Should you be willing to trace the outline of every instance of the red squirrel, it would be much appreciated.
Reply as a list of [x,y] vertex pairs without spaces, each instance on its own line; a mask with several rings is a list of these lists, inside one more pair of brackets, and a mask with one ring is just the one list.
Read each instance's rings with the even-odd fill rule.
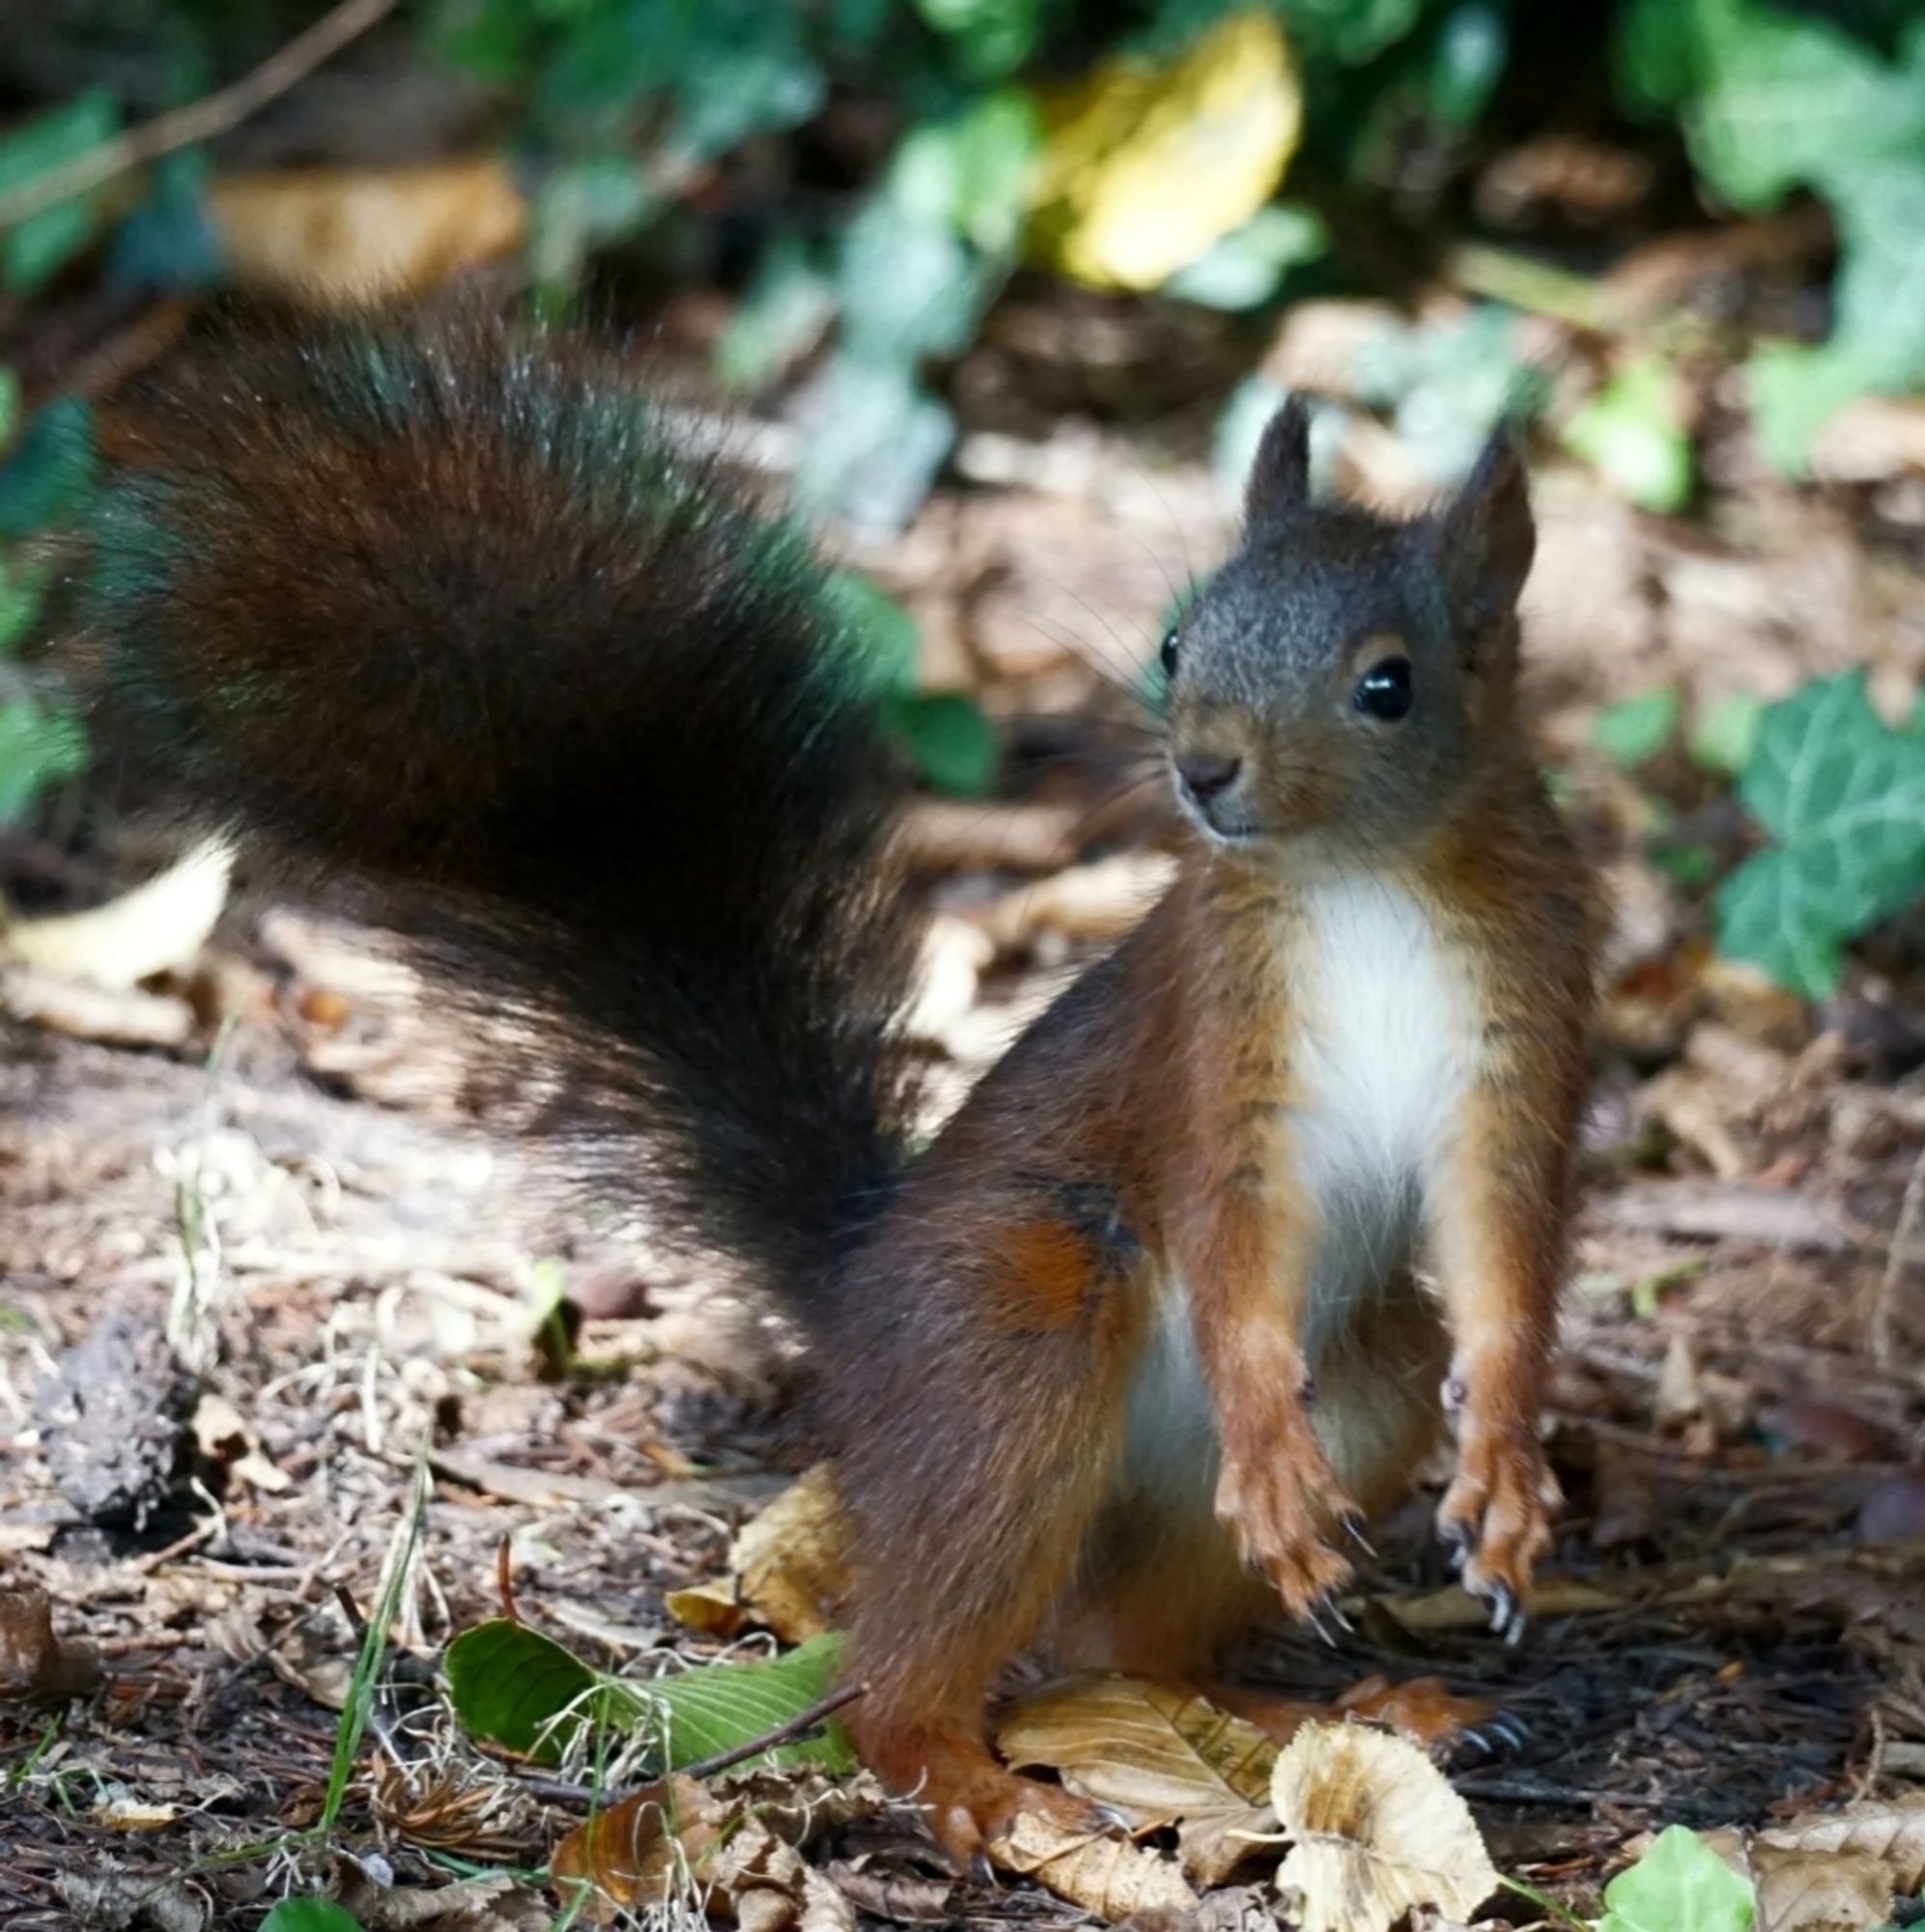
[[656,1227],[745,1265],[803,1331],[813,1360],[811,1417],[850,1520],[857,1745],[956,1853],[977,1851],[1028,1804],[1087,1823],[1081,1801],[1007,1772],[985,1743],[991,1685],[1018,1655],[1203,1682],[1225,1646],[1277,1606],[1316,1622],[1351,1575],[1351,1543],[1452,1432],[1457,1461],[1436,1522],[1497,1629],[1513,1634],[1557,1496],[1535,1429],[1555,1319],[1591,994],[1592,882],[1541,783],[1516,715],[1517,601],[1535,544],[1522,465],[1500,434],[1453,501],[1411,522],[1312,500],[1304,408],[1288,404],[1268,426],[1248,487],[1243,543],[1165,640],[1168,761],[1190,833],[1167,895],[1020,1037],[925,1152],[906,1151],[910,1085],[897,1022],[916,971],[917,924],[892,843],[905,785],[825,575],[788,526],[754,516],[675,442],[622,368],[580,343],[473,325],[429,337],[358,324],[313,340],[239,343],[150,401],[99,509],[84,623],[104,660],[121,746],[189,810],[359,884],[464,1002],[520,1023],[511,1037],[580,1175],[644,1205]]

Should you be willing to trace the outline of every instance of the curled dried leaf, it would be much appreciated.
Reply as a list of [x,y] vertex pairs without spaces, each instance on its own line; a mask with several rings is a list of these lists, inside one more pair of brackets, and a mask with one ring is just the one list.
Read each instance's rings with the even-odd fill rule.
[[1020,1811],[1009,1833],[988,1846],[990,1859],[1005,1870],[1032,1878],[1064,1899],[1116,1923],[1140,1912],[1161,1909],[1189,1910],[1196,1906],[1198,1897],[1174,1862],[1122,1837],[1069,1830],[1038,1812]]
[[1498,1879],[1468,1808],[1420,1748],[1403,1738],[1359,1725],[1314,1722],[1303,1725],[1276,1760],[1271,1798],[1285,1832],[1294,1842],[1279,1874],[1279,1887],[1299,1895],[1303,1932],[1384,1932],[1414,1907],[1432,1906],[1463,1920],[1497,1888]]
[[1176,1824],[1182,1871],[1199,1886],[1219,1884],[1251,1852],[1250,1834],[1274,1833],[1276,1820],[1266,1799],[1276,1747],[1260,1729],[1197,1694],[1124,1676],[1090,1674],[1067,1681],[1014,1705],[998,1731],[1001,1751],[1014,1767],[1048,1766],[1073,1792],[1118,1810],[1137,1831]]
[[730,1552],[727,1577],[669,1594],[666,1606],[683,1622],[709,1634],[729,1638],[751,1617],[789,1643],[802,1643],[834,1628],[835,1613],[847,1589],[847,1525],[826,1465],[817,1465],[779,1494],[740,1531]]

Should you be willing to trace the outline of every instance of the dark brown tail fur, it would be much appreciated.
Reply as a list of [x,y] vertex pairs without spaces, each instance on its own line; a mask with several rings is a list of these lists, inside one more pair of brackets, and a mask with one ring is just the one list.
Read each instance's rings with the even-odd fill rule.
[[899,1071],[889,1030],[912,970],[914,931],[885,855],[900,786],[826,579],[794,533],[745,512],[666,441],[646,402],[613,363],[580,348],[480,327],[432,340],[354,326],[323,340],[228,343],[204,372],[154,398],[99,510],[86,627],[104,656],[119,744],[206,818],[363,888],[467,1000],[525,1021],[530,1067],[566,1076],[565,1129],[598,1177],[640,1197],[669,1233],[748,1261],[807,1322],[831,1264],[893,1186]]

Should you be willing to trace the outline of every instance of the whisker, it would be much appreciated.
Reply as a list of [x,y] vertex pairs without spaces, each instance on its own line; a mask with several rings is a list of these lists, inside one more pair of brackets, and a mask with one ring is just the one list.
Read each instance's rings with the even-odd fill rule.
[[1141,677],[1142,666],[1133,666],[1128,681],[1115,667],[1113,661],[1098,653],[1093,645],[1032,613],[1026,613],[1024,619],[1036,633],[1078,660],[1088,670],[1109,688],[1128,699],[1135,708],[1146,712],[1149,710],[1146,694],[1136,680]]

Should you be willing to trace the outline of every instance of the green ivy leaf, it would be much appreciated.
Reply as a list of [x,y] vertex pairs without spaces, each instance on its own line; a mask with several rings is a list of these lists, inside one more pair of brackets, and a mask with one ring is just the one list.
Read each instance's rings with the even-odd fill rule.
[[846,352],[836,354],[808,386],[799,408],[813,429],[795,478],[797,500],[816,515],[837,515],[864,532],[886,534],[900,529],[920,502],[954,440],[955,427],[950,412],[919,382],[912,364],[892,358],[866,360]]
[[916,0],[917,9],[928,25],[949,41],[965,77],[977,80],[1001,78],[1018,68],[1035,48],[1047,0]]
[[1590,735],[1594,747],[1619,768],[1628,770],[1650,761],[1668,745],[1676,729],[1681,710],[1678,693],[1670,687],[1657,687],[1604,708],[1594,720]]
[[1820,193],[1832,212],[1841,241],[1831,337],[1821,349],[1768,344],[1751,359],[1748,381],[1761,442],[1778,469],[1798,474],[1814,431],[1847,399],[1868,390],[1905,390],[1925,377],[1925,15],[1912,11],[1888,56],[1815,8],[1795,9],[1763,0],[1634,0],[1620,41],[1620,75],[1625,91],[1637,105],[1679,110],[1693,161],[1714,190],[1740,209],[1768,209],[1801,185]]
[[1004,254],[1014,248],[1025,213],[1027,192],[1041,137],[1034,99],[1019,89],[1005,89],[983,96],[965,111],[917,126],[904,136],[891,163],[885,194],[897,207],[931,225],[953,229],[981,250]]
[[1892,730],[1872,710],[1861,671],[1814,682],[1763,712],[1754,751],[1740,777],[1739,794],[1750,814],[1778,842],[1746,860],[1720,888],[1714,905],[1720,946],[1728,955],[1755,963],[1785,987],[1815,999],[1836,985],[1844,943],[1905,907],[1925,888],[1925,728]]
[[1749,1932],[1755,1910],[1751,1887],[1688,1829],[1672,1825],[1661,1833],[1636,1864],[1614,1879],[1604,1890],[1605,1914],[1596,1932]]
[[76,509],[91,487],[97,456],[92,408],[84,398],[60,395],[35,412],[9,456],[0,465],[0,538],[18,539],[55,526]]
[[[118,107],[106,91],[96,88],[85,91],[49,111],[31,118],[0,137],[0,195],[20,187],[94,150],[118,132],[122,122]],[[33,294],[92,240],[98,221],[99,193],[68,199],[0,233],[0,280],[14,294]]]
[[272,1908],[261,1924],[260,1932],[363,1932],[361,1922],[344,1908],[331,1901],[310,1897],[283,1899]]
[[887,713],[893,732],[903,741],[920,774],[936,789],[962,796],[980,796],[991,787],[1001,759],[996,731],[974,699],[960,694],[939,693],[897,697]]

